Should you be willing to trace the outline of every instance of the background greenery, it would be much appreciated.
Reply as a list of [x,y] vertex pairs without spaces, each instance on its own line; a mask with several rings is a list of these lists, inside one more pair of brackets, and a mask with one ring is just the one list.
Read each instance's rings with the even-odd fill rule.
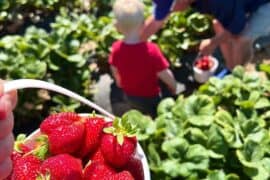
[[[138,137],[150,164],[152,179],[204,179],[213,180],[256,179],[261,180],[270,178],[270,126],[269,122],[270,116],[270,80],[270,66],[262,63],[257,69],[265,72],[266,76],[262,78],[256,74],[247,74],[242,67],[236,68],[233,73],[222,80],[213,78],[190,96],[186,97],[180,96],[176,99],[169,98],[162,101],[157,108],[158,116],[154,121],[136,111],[126,113],[123,118],[130,118],[140,126]],[[107,60],[112,42],[121,37],[114,28],[111,10],[112,0],[95,0],[91,1],[81,0],[66,1],[62,0],[18,0],[14,1],[2,0],[0,4],[0,26],[1,30],[0,47],[0,78],[7,79],[31,78],[43,80],[57,84],[91,99],[95,92],[92,88],[101,75],[109,72]],[[150,39],[159,44],[166,57],[170,60],[171,68],[179,67],[186,53],[196,53],[200,40],[212,36],[211,17],[195,13],[191,8],[184,12],[172,14],[164,28]],[[19,103],[15,111],[15,128],[19,132],[30,132],[36,129],[41,120],[53,111],[68,111],[85,112],[90,110],[70,99],[45,90],[31,90],[19,91]],[[151,0],[145,0],[146,9],[145,16],[151,15]]]
[[[67,88],[82,95],[87,98],[91,99],[94,92],[92,88],[95,83],[101,74],[109,72],[107,60],[112,42],[121,37],[115,30],[111,8],[112,1],[108,0],[90,1],[75,0],[71,1],[53,0],[29,0],[9,1],[5,0],[0,2],[0,24],[2,35],[0,42],[0,77],[4,79],[13,79],[26,78],[39,79],[54,83]],[[211,33],[210,18],[193,12],[191,9],[183,13],[173,14],[163,30],[150,38],[154,41],[158,43],[163,51],[170,61],[172,68],[181,64],[181,58],[185,52],[195,51],[200,39]],[[51,111],[75,110],[79,112],[85,108],[78,103],[57,94],[43,90],[27,90],[19,93],[19,105],[15,112],[16,122],[16,129],[21,127],[23,129],[28,128],[28,122],[35,120],[34,126],[38,123]],[[151,1],[146,0],[145,17],[151,14]]]

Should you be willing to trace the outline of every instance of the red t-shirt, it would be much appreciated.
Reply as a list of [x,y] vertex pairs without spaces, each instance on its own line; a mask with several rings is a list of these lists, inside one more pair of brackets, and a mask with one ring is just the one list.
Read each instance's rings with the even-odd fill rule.
[[126,94],[131,96],[148,97],[153,97],[159,94],[160,90],[157,73],[169,67],[169,64],[166,58],[165,58],[156,44],[149,42],[143,42],[136,44],[127,44],[122,41],[116,41],[112,46],[112,51],[109,60],[109,64],[113,65],[118,71],[120,77],[120,81],[121,87]]

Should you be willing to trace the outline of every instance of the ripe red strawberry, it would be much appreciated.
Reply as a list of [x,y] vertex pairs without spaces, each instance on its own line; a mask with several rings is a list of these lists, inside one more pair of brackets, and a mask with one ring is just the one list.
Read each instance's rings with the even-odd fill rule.
[[104,128],[104,133],[101,140],[101,150],[104,157],[106,161],[107,162],[111,165],[116,168],[120,168],[126,165],[126,164],[134,154],[136,149],[137,141],[135,135],[135,129],[131,125],[126,119],[115,119],[112,125],[112,126]]
[[121,172],[116,174],[110,177],[107,177],[109,178],[105,180],[136,180],[134,178],[129,171],[123,171]]
[[47,135],[48,137],[49,149],[50,153],[54,155],[59,154],[66,153],[73,154],[79,150],[83,141],[85,129],[84,128],[84,118],[82,118],[78,115],[75,113],[67,112],[63,112],[65,113],[60,113],[52,115],[47,118],[41,123],[40,128],[41,132]]
[[100,162],[91,162],[91,164],[87,166],[86,167],[84,171],[84,180],[104,180],[109,177],[110,177],[116,173],[114,169],[113,169],[109,166],[104,163]]
[[43,162],[40,168],[40,173],[44,176],[49,176],[50,178],[50,180],[80,180],[83,178],[82,165],[81,160],[74,157],[68,154],[61,154],[54,156],[50,157]]
[[127,164],[126,163],[125,170],[128,170],[136,180],[144,180],[144,175],[142,162],[137,158],[134,155]]
[[99,147],[96,151],[96,152],[93,153],[90,157],[91,162],[98,162],[105,163],[105,160],[103,155]]
[[211,69],[213,65],[213,61],[211,60],[209,56],[204,56],[200,58],[201,59],[196,60],[195,65],[196,67],[202,70],[209,70]]
[[98,117],[87,117],[85,121],[85,136],[79,153],[79,157],[83,158],[87,156],[90,153],[94,152],[97,148],[99,146],[103,128],[105,124],[105,122],[104,118]]
[[38,176],[41,164],[41,160],[36,157],[32,155],[28,155],[26,156],[16,157],[16,159],[13,164],[13,171],[11,177],[12,180],[36,180],[36,179]]
[[49,134],[59,127],[63,126],[64,125],[69,125],[74,123],[75,122],[80,120],[80,116],[78,114],[71,112],[62,112],[60,113],[52,114],[50,115],[46,118],[43,121],[40,125],[40,130],[44,133]]

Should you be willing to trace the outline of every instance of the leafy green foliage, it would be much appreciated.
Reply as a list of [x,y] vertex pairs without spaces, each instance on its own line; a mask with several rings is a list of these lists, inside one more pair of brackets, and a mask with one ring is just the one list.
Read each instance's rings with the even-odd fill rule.
[[[227,76],[223,79],[212,78],[196,92],[190,96],[186,97],[180,96],[176,100],[170,99],[165,99],[158,105],[158,116],[153,122],[138,112],[127,112],[125,116],[132,114],[132,118],[137,122],[140,129],[138,137],[150,164],[152,179],[205,179],[209,180],[224,179],[228,180],[247,179],[270,179],[270,152],[270,132],[269,113],[270,109],[269,98],[269,80],[260,78],[254,74],[249,74],[244,71],[242,67],[236,67],[232,74]],[[151,131],[145,130],[151,126]]]
[[181,60],[184,54],[188,52],[194,52],[198,51],[199,44],[202,39],[209,37],[212,33],[212,18],[209,16],[197,13],[190,9],[188,10],[171,14],[165,26],[157,35],[153,37],[153,40],[157,42],[161,48],[164,54],[167,56],[171,63],[172,67],[178,66],[181,64]]

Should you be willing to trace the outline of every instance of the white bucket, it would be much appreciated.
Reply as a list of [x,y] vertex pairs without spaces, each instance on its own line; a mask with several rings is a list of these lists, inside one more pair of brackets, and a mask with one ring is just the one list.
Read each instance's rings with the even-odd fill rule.
[[209,56],[209,57],[213,62],[214,63],[211,69],[209,70],[202,70],[198,68],[195,66],[196,60],[194,61],[193,66],[194,79],[199,83],[203,83],[207,81],[211,76],[213,76],[216,71],[219,64],[218,60],[214,57],[213,56]]
[[[144,180],[149,180],[151,179],[150,174],[150,170],[148,164],[147,159],[144,152],[139,143],[137,143],[136,153],[135,154],[136,158],[140,159],[142,163],[144,176]],[[26,140],[26,144],[30,144],[34,141],[31,140],[33,140],[41,134],[40,131],[40,129],[38,129],[36,130],[28,136]],[[81,114],[78,115],[85,117],[85,116],[89,116],[92,114],[83,113]],[[104,119],[107,121],[111,121],[111,119],[105,117]],[[102,115],[95,115],[97,116],[101,116]],[[105,116],[102,116],[103,117]]]

